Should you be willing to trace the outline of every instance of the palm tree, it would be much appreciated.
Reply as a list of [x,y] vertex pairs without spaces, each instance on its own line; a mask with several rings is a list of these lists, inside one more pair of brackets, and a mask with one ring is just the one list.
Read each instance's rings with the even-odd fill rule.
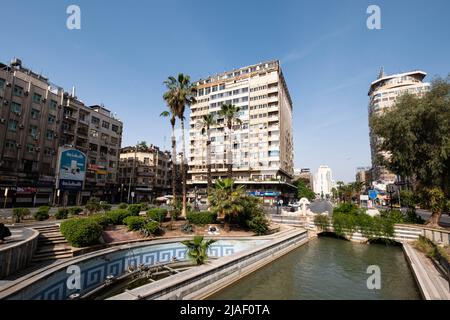
[[239,116],[240,108],[234,105],[230,104],[226,104],[221,106],[221,110],[219,110],[219,115],[225,118],[225,122],[224,123],[228,129],[229,147],[227,154],[227,178],[232,180],[232,166],[233,168],[232,159],[232,134],[233,124],[240,124],[243,122],[238,118]]
[[195,236],[193,240],[187,240],[180,242],[188,248],[187,255],[190,259],[191,259],[198,265],[199,265],[203,264],[208,257],[207,252],[208,248],[217,240],[204,240],[204,236]]
[[173,204],[177,203],[176,202],[176,147],[175,130],[176,118],[175,114],[169,106],[170,111],[166,111],[162,112],[160,116],[166,117],[170,117],[170,121],[172,130],[172,138],[171,136],[172,144],[172,188]]
[[344,182],[342,181],[337,181],[337,183],[336,183],[338,187],[337,189],[338,191],[339,202],[343,200],[341,198],[342,194],[342,187],[344,186]]
[[180,119],[181,123],[182,137],[182,149],[181,165],[182,187],[182,210],[181,217],[186,218],[186,172],[185,168],[186,158],[185,135],[184,122],[185,118],[184,115],[186,107],[195,102],[196,89],[195,85],[191,84],[189,76],[179,73],[177,78],[170,76],[164,83],[168,90],[164,93],[163,97],[174,113],[176,117]]
[[227,178],[223,180],[221,179],[217,180],[214,187],[211,191],[209,195],[209,199],[211,206],[212,210],[218,213],[218,218],[224,221],[224,230],[229,232],[230,228],[230,224],[231,220],[244,210],[242,200],[245,196],[245,191],[242,185],[236,187],[232,179]]
[[210,151],[211,146],[210,127],[216,123],[215,117],[211,114],[207,114],[209,115],[204,115],[202,119],[202,130],[204,134],[206,130],[207,138],[206,146],[207,158],[207,186],[208,194],[212,187],[211,166],[211,149]]

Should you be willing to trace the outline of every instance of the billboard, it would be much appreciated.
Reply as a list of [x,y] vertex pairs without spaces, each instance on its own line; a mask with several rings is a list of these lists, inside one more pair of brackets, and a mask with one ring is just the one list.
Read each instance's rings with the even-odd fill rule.
[[85,178],[86,170],[86,155],[80,151],[76,149],[70,148],[60,148],[58,159],[58,174],[57,187],[62,190],[74,190],[78,191],[82,190]]

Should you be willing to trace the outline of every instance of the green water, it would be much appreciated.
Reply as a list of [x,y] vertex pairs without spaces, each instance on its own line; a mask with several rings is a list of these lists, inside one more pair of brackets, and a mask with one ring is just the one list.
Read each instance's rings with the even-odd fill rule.
[[[326,237],[319,237],[298,248],[237,282],[214,295],[209,299],[272,299],[276,300],[287,299],[363,299],[367,300],[378,299],[390,300],[395,299],[421,299],[420,294],[401,247],[381,244],[360,244],[338,239]],[[371,290],[367,288],[367,280],[371,274],[366,273],[368,265],[379,265],[381,272],[381,290]]]

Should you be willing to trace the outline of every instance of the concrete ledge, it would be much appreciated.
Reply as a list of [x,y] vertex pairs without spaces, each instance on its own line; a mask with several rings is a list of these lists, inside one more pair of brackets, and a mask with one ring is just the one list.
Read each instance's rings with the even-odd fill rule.
[[450,300],[450,289],[449,284],[436,269],[432,262],[421,252],[416,249],[409,243],[403,243],[403,249],[420,290],[422,297],[427,300]]
[[129,290],[114,297],[109,300],[134,300],[143,299],[147,300],[160,299],[202,299],[227,286],[266,264],[271,262],[308,241],[308,231],[303,229],[296,229],[296,228],[269,242],[224,258],[212,261],[207,264],[153,283],[148,284],[133,290]]
[[[14,274],[28,266],[37,247],[39,232],[33,229],[25,228],[21,228],[29,235],[23,240],[19,242],[15,243],[7,244],[3,244],[0,248],[0,279],[7,277],[10,275]],[[11,232],[16,228],[10,227]]]

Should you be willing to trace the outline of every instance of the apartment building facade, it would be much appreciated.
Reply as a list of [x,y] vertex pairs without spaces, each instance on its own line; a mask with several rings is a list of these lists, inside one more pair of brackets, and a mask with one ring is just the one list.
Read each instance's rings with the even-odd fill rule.
[[332,171],[330,167],[325,165],[321,165],[318,169],[314,176],[313,181],[313,189],[316,194],[320,197],[329,197],[332,195],[332,191],[331,191],[334,186],[334,181],[332,177]]
[[[368,94],[369,98],[368,112],[369,118],[369,127],[371,122],[372,117],[382,114],[393,107],[399,97],[407,93],[414,95],[421,96],[430,90],[430,83],[423,81],[427,74],[422,71],[414,71],[390,75],[385,75],[383,70],[381,70],[377,80],[371,83]],[[379,159],[389,159],[389,154],[385,152],[379,152],[377,148],[382,139],[374,135],[371,127],[369,132],[372,164],[372,180],[390,184],[397,182],[397,176],[381,164]]]
[[121,201],[127,201],[130,194],[129,202],[150,202],[160,196],[171,194],[171,155],[169,151],[163,151],[157,146],[151,145],[149,146],[133,146],[122,148],[120,152],[119,180],[121,191]]
[[[211,143],[211,163],[213,180],[226,177],[227,172],[227,152],[231,149],[233,168],[233,177],[236,183],[246,185],[247,191],[251,194],[262,197],[266,203],[272,204],[279,198],[291,198],[295,196],[295,188],[291,183],[293,175],[292,101],[281,68],[279,61],[270,61],[229,71],[200,80],[195,83],[197,87],[197,102],[191,106],[189,139],[190,143],[189,173],[191,177],[188,183],[201,189],[205,189],[207,182],[206,170],[207,158],[206,146],[207,136],[202,129],[201,121],[204,115],[211,114],[216,118],[216,124],[210,128]],[[239,117],[241,124],[234,125],[233,129],[230,133],[226,127],[226,120],[220,116],[219,111],[224,104],[232,104],[240,107]],[[231,146],[228,140],[231,133]]]
[[[0,136],[0,190],[1,200],[8,206],[29,206],[47,204],[57,200],[55,182],[58,150],[59,146],[71,146],[80,150],[88,156],[88,163],[93,163],[99,160],[89,154],[89,144],[96,139],[89,134],[93,125],[90,121],[100,113],[98,108],[89,107],[75,97],[74,92],[70,95],[64,89],[53,84],[46,78],[22,66],[21,60],[16,59],[8,65],[0,63]],[[118,152],[108,160],[116,162],[115,168],[110,167],[111,179],[103,185],[97,183],[100,179],[90,180],[86,179],[84,191],[76,194],[68,193],[65,198],[70,203],[79,202],[85,197],[98,194],[97,190],[115,189],[118,160]],[[107,146],[108,150],[113,149],[119,150],[121,142],[122,122],[109,116],[105,115],[98,116],[107,120],[117,128],[116,132],[108,132],[109,136],[114,137],[113,141],[102,141],[102,145]],[[8,192],[5,203],[5,192],[7,188]]]

